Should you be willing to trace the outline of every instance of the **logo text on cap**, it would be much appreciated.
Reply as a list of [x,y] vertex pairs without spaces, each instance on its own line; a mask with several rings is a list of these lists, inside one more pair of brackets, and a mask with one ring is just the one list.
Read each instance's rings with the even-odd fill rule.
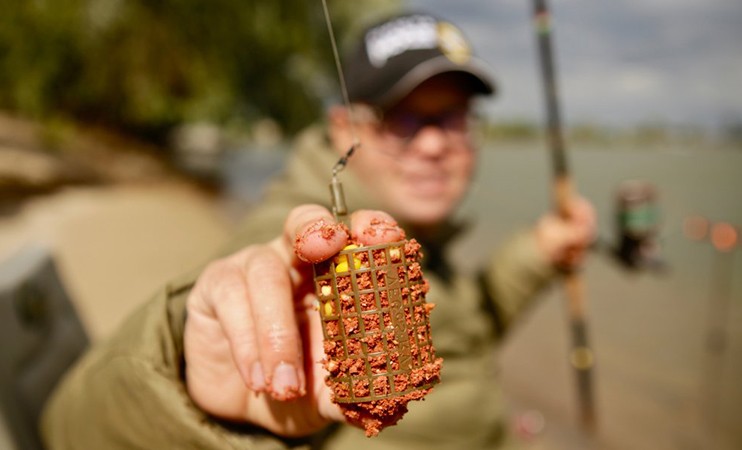
[[410,50],[435,48],[438,44],[438,38],[435,18],[422,15],[416,15],[402,18],[392,21],[377,27],[368,32],[365,40],[368,56],[372,65],[379,67],[385,65],[388,59]]

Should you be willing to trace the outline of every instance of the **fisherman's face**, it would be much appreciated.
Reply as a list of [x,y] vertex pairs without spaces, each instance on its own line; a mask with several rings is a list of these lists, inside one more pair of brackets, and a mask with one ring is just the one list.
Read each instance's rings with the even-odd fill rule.
[[406,97],[375,120],[365,120],[361,113],[357,131],[362,147],[350,158],[349,166],[390,214],[399,220],[416,226],[427,227],[437,225],[452,214],[467,191],[472,176],[475,156],[469,129],[471,91],[462,84],[460,79],[449,74],[432,78],[421,84]]

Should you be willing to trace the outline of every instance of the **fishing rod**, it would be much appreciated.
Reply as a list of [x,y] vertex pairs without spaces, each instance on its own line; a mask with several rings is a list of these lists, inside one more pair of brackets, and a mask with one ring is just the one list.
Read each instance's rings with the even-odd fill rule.
[[[551,16],[545,0],[533,0],[533,15],[545,100],[547,124],[547,140],[552,159],[553,179],[553,198],[556,209],[564,217],[570,217],[569,204],[575,192],[567,161],[561,122],[554,60],[551,36]],[[567,306],[572,337],[572,346],[569,360],[575,372],[581,423],[587,431],[594,431],[596,424],[596,415],[594,403],[593,384],[594,354],[589,344],[583,279],[578,272],[570,270],[565,273],[564,286],[568,302]]]

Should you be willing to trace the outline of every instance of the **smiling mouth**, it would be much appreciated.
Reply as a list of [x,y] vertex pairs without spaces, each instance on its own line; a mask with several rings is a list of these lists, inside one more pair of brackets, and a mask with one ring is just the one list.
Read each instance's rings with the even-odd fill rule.
[[434,175],[430,176],[411,176],[407,178],[408,184],[416,195],[427,196],[432,196],[439,195],[444,192],[447,186],[447,178],[443,175]]

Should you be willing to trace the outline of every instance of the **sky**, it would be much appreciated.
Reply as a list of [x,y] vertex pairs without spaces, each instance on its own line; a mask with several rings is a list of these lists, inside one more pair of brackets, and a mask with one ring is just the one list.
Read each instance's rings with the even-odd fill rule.
[[[631,127],[643,124],[655,124],[717,128],[732,124],[742,124],[742,0],[552,0],[548,2],[552,17],[552,36],[556,62],[560,108],[566,125],[589,124],[617,127]],[[410,8],[434,13],[457,24],[469,37],[476,53],[490,65],[500,91],[496,99],[484,102],[484,110],[494,118],[539,121],[543,119],[543,98],[535,37],[531,17],[532,1],[526,0],[405,0]]]

